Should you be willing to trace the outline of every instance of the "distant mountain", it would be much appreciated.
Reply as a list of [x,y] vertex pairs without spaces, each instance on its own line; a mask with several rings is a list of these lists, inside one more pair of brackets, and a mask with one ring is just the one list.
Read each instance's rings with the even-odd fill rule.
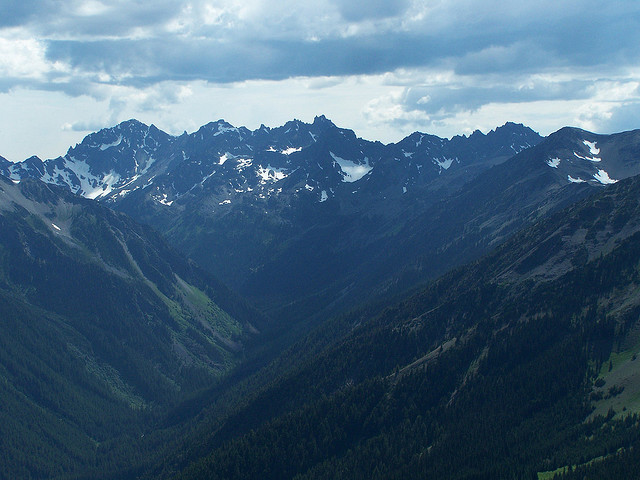
[[[322,293],[324,299],[304,301],[318,306],[344,288],[344,276],[380,252],[368,248],[376,239],[387,237],[417,214],[424,211],[490,167],[539,142],[541,137],[525,126],[509,123],[485,135],[477,131],[469,137],[459,136],[449,140],[416,132],[395,145],[361,140],[350,130],[339,128],[322,115],[309,124],[296,120],[272,129],[263,126],[254,131],[233,126],[221,120],[207,124],[194,133],[173,137],[134,120],[90,135],[63,157],[42,162],[34,157],[19,164],[9,165],[5,173],[15,180],[31,177],[62,185],[77,193],[103,202],[163,231],[172,243],[210,271],[268,308],[279,308],[282,304]],[[265,280],[269,292],[254,287]]]
[[[591,478],[590,473],[616,472],[616,478],[636,479],[640,444],[638,422],[640,385],[637,381],[640,292],[640,176],[621,181],[515,235],[484,258],[449,273],[402,302],[360,309],[332,320],[287,351],[278,362],[281,373],[226,419],[209,423],[162,465],[173,464],[183,472],[174,478],[249,478],[272,475],[282,478],[548,478],[567,469],[570,478]],[[184,469],[184,454],[191,455],[192,464]]]
[[0,404],[0,420],[3,425],[0,478],[51,478],[99,467],[102,455],[120,449],[123,468],[132,460],[118,445],[145,433],[159,414],[203,388],[208,387],[244,359],[244,344],[264,325],[263,317],[211,277],[168,246],[152,229],[135,223],[126,216],[38,180],[26,179],[17,184],[0,176]]
[[[290,311],[299,305],[308,316],[317,305],[353,305],[353,301],[399,293],[476,258],[498,245],[519,230],[587,196],[597,193],[610,182],[640,173],[637,151],[640,146],[640,131],[609,135],[596,135],[577,129],[562,129],[537,144],[466,179],[450,190],[440,186],[451,178],[439,177],[414,196],[407,193],[397,202],[381,198],[367,202],[344,204],[327,219],[316,223],[299,236],[288,239],[287,249],[273,255],[268,262],[251,274],[242,290],[257,298],[270,299],[289,291],[285,304]],[[595,149],[600,149],[600,162],[585,158]]]
[[186,195],[187,199],[177,202],[182,204],[205,191],[221,202],[251,198],[255,200],[273,196],[309,193],[318,202],[334,197],[336,188],[349,189],[344,183],[354,183],[365,177],[381,177],[383,190],[395,183],[399,193],[417,184],[428,182],[444,172],[494,163],[539,142],[540,137],[528,128],[510,123],[485,136],[478,131],[469,137],[455,137],[449,140],[418,133],[413,134],[397,144],[384,145],[359,139],[349,130],[338,128],[323,115],[310,124],[295,120],[273,129],[262,126],[255,131],[235,127],[222,120],[205,125],[192,134],[173,137],[151,126],[132,120],[87,136],[81,143],[70,149],[65,156],[43,161],[36,157],[11,165],[2,165],[5,174],[16,180],[27,177],[37,177],[46,182],[66,186],[73,192],[83,196],[117,203],[139,189],[146,190],[152,185],[150,198],[160,205],[171,206],[172,202]]
[[432,276],[434,272],[443,273],[453,265],[460,265],[498,245],[516,231],[586,196],[596,193],[603,187],[624,178],[640,174],[640,164],[637,153],[640,148],[640,130],[610,135],[598,135],[575,128],[565,128],[554,133],[535,146],[484,172],[472,179],[453,195],[445,197],[431,208],[419,213],[385,246],[387,269],[395,269],[395,265],[404,265],[404,272],[392,278],[404,285],[414,284],[417,279]]
[[446,139],[417,132],[394,144],[364,141],[321,115],[310,124],[295,120],[273,130],[263,126],[253,131],[221,121],[209,123],[193,133],[174,137],[133,120],[88,136],[63,157],[43,162],[34,157],[20,164],[10,165],[7,173],[15,179],[34,176],[96,199],[160,230],[173,245],[284,323],[329,314],[376,296],[397,294],[481,255],[523,227],[615,181],[640,173],[637,154],[640,144],[638,131],[607,136],[565,127],[544,140],[524,125],[508,123],[485,135],[480,132]]

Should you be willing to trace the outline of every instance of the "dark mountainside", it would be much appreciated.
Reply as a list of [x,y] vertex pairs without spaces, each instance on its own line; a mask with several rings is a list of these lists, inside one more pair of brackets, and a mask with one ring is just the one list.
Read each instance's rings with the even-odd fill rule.
[[[133,120],[91,135],[61,158],[43,161],[33,158],[12,166],[6,173],[15,179],[31,176],[69,187],[72,191],[107,204],[159,229],[180,250],[284,322],[321,312],[337,297],[349,305],[349,298],[362,298],[367,292],[358,278],[371,277],[376,259],[397,242],[397,229],[410,227],[414,219],[490,167],[539,142],[542,138],[525,126],[509,123],[485,135],[479,132],[450,140],[416,133],[395,144],[386,145],[357,138],[352,131],[339,128],[324,117],[317,117],[311,125],[296,120],[274,129],[263,127],[254,131],[234,127],[223,121],[213,122],[188,135],[174,137]],[[395,278],[396,271],[377,272],[377,282],[384,285]],[[401,265],[410,263],[413,258],[402,258]],[[349,274],[360,269],[366,270],[355,277]]]
[[34,157],[8,169],[13,178],[32,176],[67,186],[73,191],[105,203],[161,230],[173,245],[269,313],[285,331],[303,319],[316,322],[347,307],[379,297],[395,295],[481,255],[519,229],[584,196],[613,181],[640,173],[637,157],[638,131],[606,137],[567,127],[541,142],[542,138],[523,125],[508,123],[485,135],[479,132],[449,140],[416,132],[397,143],[387,145],[365,141],[321,116],[310,125],[296,120],[274,129],[265,127],[252,131],[220,121],[205,125],[196,132],[175,137],[133,120],[91,135],[64,156],[43,162]]
[[150,429],[158,416],[203,387],[213,384],[244,358],[244,345],[265,323],[264,317],[195,265],[183,259],[159,237],[156,232],[102,206],[36,180],[24,180],[17,185],[0,176],[0,339],[0,414],[2,426],[0,478],[45,478],[109,468],[109,461],[120,462],[120,469],[133,462],[125,446]]
[[[14,179],[0,182],[0,308],[4,309],[0,391],[7,434],[2,434],[2,476],[33,478],[473,478],[535,478],[535,473],[572,465],[595,471],[606,463],[626,472],[638,440],[635,361],[640,342],[638,279],[639,180],[640,166],[640,131],[603,136],[568,127],[543,139],[523,125],[508,123],[494,131],[444,139],[418,132],[390,146],[367,141],[319,116],[311,125],[295,120],[279,128],[250,131],[217,121],[177,138],[133,120],[90,135],[60,158],[43,161],[34,156],[17,165],[0,160],[0,172]],[[262,314],[212,277],[211,272],[259,305]],[[110,206],[158,229],[180,254],[151,229],[105,207]],[[210,273],[181,257],[187,253]]]
[[[210,451],[176,478],[537,478],[536,473],[577,466],[583,475],[606,466],[620,478],[637,478],[637,450],[640,446],[637,355],[640,345],[640,178],[626,180],[516,235],[488,256],[446,275],[412,297],[379,310],[358,310],[330,321],[311,336],[291,348],[280,360],[280,376],[243,402],[227,420],[211,419],[206,430],[198,431],[186,455],[194,459]],[[175,455],[184,462],[184,452]]]

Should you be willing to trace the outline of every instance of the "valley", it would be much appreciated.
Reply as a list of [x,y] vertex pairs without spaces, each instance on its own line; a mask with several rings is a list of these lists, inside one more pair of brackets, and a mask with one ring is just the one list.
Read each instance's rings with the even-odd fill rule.
[[445,139],[417,132],[394,144],[366,141],[320,115],[310,124],[295,120],[277,128],[246,129],[218,121],[177,137],[133,120],[93,133],[58,159],[0,162],[0,287],[3,315],[0,373],[5,425],[1,476],[27,478],[499,478],[531,478],[572,465],[586,470],[613,462],[627,473],[639,441],[637,367],[639,316],[640,130],[602,136],[568,126],[543,138],[524,125],[508,123],[492,131]]

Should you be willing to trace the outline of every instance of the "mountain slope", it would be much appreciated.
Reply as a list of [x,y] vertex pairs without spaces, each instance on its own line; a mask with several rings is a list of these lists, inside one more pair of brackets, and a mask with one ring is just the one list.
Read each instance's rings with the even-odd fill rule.
[[244,357],[243,345],[264,322],[263,317],[190,262],[183,259],[151,230],[102,206],[36,180],[24,180],[18,184],[0,176],[0,290],[1,320],[0,365],[3,430],[2,477],[50,478],[94,468],[98,471],[113,467],[100,463],[114,448],[123,454],[114,461],[130,464],[129,452],[119,446],[147,430],[156,416],[170,406],[217,380]]
[[[421,203],[426,195],[417,199],[407,196],[389,218],[379,211],[365,207],[358,213],[343,217],[343,223],[333,223],[334,229],[310,228],[303,237],[290,239],[287,250],[251,275],[242,291],[251,292],[254,297],[270,298],[283,292],[300,293],[299,288],[305,285],[311,298],[300,295],[287,297],[286,309],[295,310],[296,300],[301,306],[302,316],[311,314],[316,305],[353,305],[353,298],[362,300],[401,292],[475,258],[502,242],[518,230],[586,196],[596,193],[608,183],[604,178],[621,178],[640,172],[640,165],[635,154],[640,144],[640,131],[605,136],[567,128],[554,133],[540,143],[477,175],[457,190],[427,204]],[[577,157],[588,155],[591,149],[601,149],[599,163]],[[293,252],[307,256],[302,260],[288,261]],[[564,158],[558,165],[549,165],[549,159]],[[589,180],[581,182],[568,180],[571,175]],[[315,258],[311,277],[306,266]],[[313,283],[317,277],[323,281]]]
[[298,322],[314,321],[374,297],[397,294],[475,258],[523,227],[615,181],[640,172],[638,131],[605,136],[566,127],[544,139],[522,125],[509,123],[485,135],[479,132],[446,140],[417,132],[395,144],[384,145],[359,139],[352,131],[339,128],[324,117],[317,117],[311,125],[296,120],[274,129],[263,127],[253,131],[221,121],[209,123],[193,133],[172,137],[133,120],[89,136],[65,156],[44,162],[34,159],[12,166],[10,174],[17,178],[24,173],[46,171],[41,177],[103,202],[161,230],[172,244],[211,272],[218,275],[276,319],[275,326],[287,330]]
[[[227,419],[235,429],[219,424],[204,441],[199,431],[199,447],[186,451],[195,456],[207,448],[210,453],[183,472],[178,478],[421,478],[535,478],[536,473],[604,458],[611,464],[630,462],[628,452],[640,447],[638,416],[618,420],[616,413],[587,419],[604,397],[615,398],[626,388],[640,389],[640,385],[616,383],[615,371],[640,368],[631,352],[637,353],[640,304],[640,177],[621,181],[516,235],[489,255],[438,280],[414,296],[379,311],[359,310],[324,325],[315,335],[293,347],[280,362],[290,368]],[[628,413],[640,412],[632,393],[620,406]],[[635,478],[638,464],[628,469],[621,478]],[[626,352],[630,354],[607,368],[608,361]]]
[[[358,216],[376,217],[373,226],[390,222],[409,205],[422,210],[492,165],[502,162],[513,154],[540,141],[540,136],[524,126],[509,123],[486,135],[476,132],[469,137],[455,137],[450,140],[416,133],[396,144],[385,145],[360,139],[351,131],[337,127],[322,115],[309,124],[296,120],[274,129],[263,127],[254,131],[235,127],[221,120],[205,125],[193,134],[171,137],[151,126],[132,120],[90,135],[62,157],[45,161],[35,158],[5,167],[5,174],[14,179],[32,177],[65,186],[75,193],[102,201],[166,232],[172,243],[215,274],[240,287],[272,257],[288,255],[288,246],[302,238],[310,229],[335,231]],[[357,248],[353,231],[339,240]],[[330,260],[324,253],[318,262]]]

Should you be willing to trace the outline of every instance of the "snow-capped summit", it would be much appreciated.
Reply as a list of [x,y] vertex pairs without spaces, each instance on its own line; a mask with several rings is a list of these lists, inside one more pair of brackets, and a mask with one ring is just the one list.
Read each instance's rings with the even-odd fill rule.
[[272,129],[263,125],[254,131],[220,120],[206,124],[193,133],[175,137],[133,119],[88,135],[81,143],[69,149],[66,155],[51,160],[29,159],[18,164],[0,166],[13,179],[36,177],[48,182],[67,186],[73,193],[117,204],[131,195],[152,199],[160,207],[175,207],[202,195],[210,197],[214,206],[229,208],[243,198],[259,201],[279,195],[307,197],[321,204],[344,190],[349,196],[356,192],[385,196],[393,191],[398,195],[430,182],[438,176],[465,168],[479,170],[504,158],[502,150],[511,153],[515,144],[519,149],[536,143],[540,137],[522,125],[508,124],[485,136],[480,133],[448,140],[419,133],[413,134],[397,144],[384,145],[358,138],[352,130],[340,128],[323,115],[319,115],[309,124],[296,119]]
[[566,127],[549,136],[547,140],[538,149],[539,161],[544,163],[548,166],[552,173],[568,183],[586,183],[598,186],[612,184],[621,179],[638,174],[638,164],[627,154],[636,149],[640,137],[640,133],[636,131],[627,132],[611,135],[598,135],[578,128]]

